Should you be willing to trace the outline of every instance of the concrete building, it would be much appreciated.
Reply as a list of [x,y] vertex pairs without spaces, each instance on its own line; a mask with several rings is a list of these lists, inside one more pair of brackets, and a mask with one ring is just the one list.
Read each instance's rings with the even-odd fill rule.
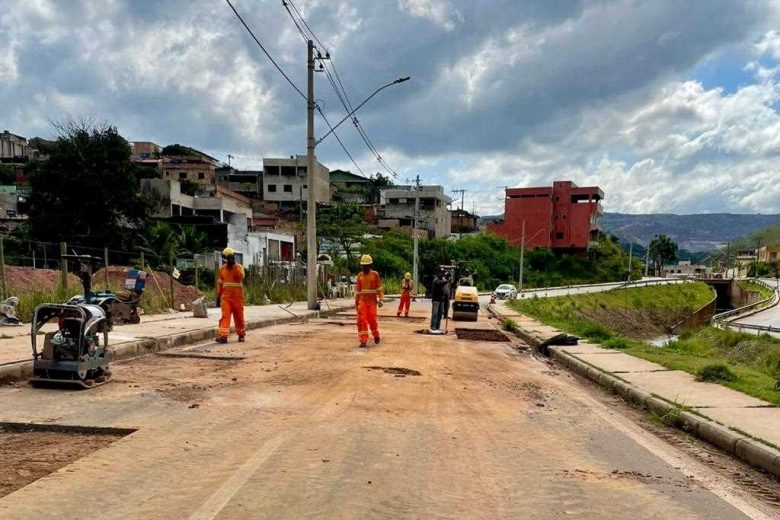
[[162,171],[162,164],[161,147],[153,142],[139,141],[134,141],[130,143],[131,149],[131,161],[138,165],[153,168],[159,171]]
[[453,200],[445,194],[442,186],[421,186],[420,190],[415,190],[413,186],[396,186],[381,190],[378,226],[383,229],[402,228],[412,229],[415,206],[415,199],[419,197],[418,229],[426,230],[430,238],[445,238],[451,234],[451,218],[448,206]]
[[335,188],[334,200],[341,202],[363,204],[372,203],[369,199],[370,193],[371,179],[342,170],[332,170],[329,176],[330,182]]
[[180,182],[166,179],[142,179],[141,183],[142,191],[155,195],[160,202],[157,210],[153,216],[161,218],[180,216],[208,216],[221,223],[234,222],[233,216],[237,215],[244,219],[244,228],[251,224],[252,212],[248,198],[219,186],[212,191],[205,192],[200,196],[193,196],[182,193]]
[[757,251],[758,261],[763,262],[771,262],[775,261],[780,260],[780,247],[774,246],[761,246]]
[[[299,155],[288,158],[263,158],[262,193],[264,201],[292,204],[293,203],[300,204],[308,199],[307,162],[306,156]],[[331,201],[331,193],[328,168],[316,161],[315,184],[314,188],[316,201],[320,203],[326,203]]]
[[543,247],[564,250],[587,250],[597,239],[603,212],[600,202],[605,195],[599,187],[577,187],[572,181],[555,181],[552,187],[518,188],[507,189],[505,193],[505,208],[503,221],[486,226],[488,230],[505,237],[514,245],[519,245],[521,241],[523,220],[525,222],[525,246],[529,248]]
[[451,220],[451,228],[452,233],[473,233],[478,231],[478,216],[467,211],[459,209],[450,210]]
[[204,153],[194,149],[185,148],[190,152],[186,154],[168,155],[162,155],[162,178],[166,180],[179,181],[188,181],[200,185],[215,185],[215,171],[219,161],[216,159]]
[[708,278],[711,274],[711,269],[705,265],[701,264],[692,264],[691,261],[679,261],[675,264],[665,265],[662,271],[662,276],[671,278],[682,277]]
[[240,170],[227,166],[217,168],[215,172],[217,184],[231,190],[232,191],[253,199],[258,199],[262,198],[262,171],[252,170]]
[[11,133],[7,129],[0,134],[0,162],[9,164],[22,163],[26,163],[28,159],[28,146],[27,139],[21,136]]

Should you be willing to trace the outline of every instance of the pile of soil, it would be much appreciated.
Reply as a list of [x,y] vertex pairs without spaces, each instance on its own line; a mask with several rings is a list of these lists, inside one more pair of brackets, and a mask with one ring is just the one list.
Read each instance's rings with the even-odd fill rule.
[[[147,274],[145,292],[152,293],[159,296],[161,294],[166,301],[170,298],[170,285],[172,280],[174,284],[174,308],[178,311],[182,303],[188,311],[192,310],[192,302],[200,296],[199,292],[194,286],[184,285],[177,281],[172,279],[168,273],[155,271],[148,269],[145,271]],[[108,269],[110,285],[115,286],[124,287],[124,283],[130,268],[119,266],[109,266]],[[101,289],[105,286],[105,269],[102,268],[93,274],[93,283],[96,288]]]
[[[43,269],[35,269],[31,267],[9,266],[5,266],[5,273],[8,295],[16,295],[38,291],[53,291],[59,283],[61,274],[59,270]],[[81,288],[80,279],[75,275],[69,272],[68,277],[68,282],[69,288]]]
[[594,310],[580,310],[576,312],[577,317],[598,323],[624,336],[641,340],[646,339],[651,339],[670,332],[671,327],[683,320],[692,313],[693,309],[678,308],[662,309],[631,309],[609,308]]

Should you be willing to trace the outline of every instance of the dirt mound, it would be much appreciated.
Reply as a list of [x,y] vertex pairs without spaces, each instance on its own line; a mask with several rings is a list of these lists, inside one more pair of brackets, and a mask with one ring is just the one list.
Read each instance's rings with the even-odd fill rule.
[[629,309],[610,308],[594,310],[582,310],[576,312],[577,317],[599,323],[623,336],[638,339],[650,339],[670,332],[672,326],[684,319],[694,311],[690,309]]
[[[184,285],[177,281],[172,279],[168,273],[146,269],[147,275],[145,291],[154,297],[168,301],[170,297],[170,285],[172,280],[174,284],[174,308],[178,310],[183,303],[186,310],[192,310],[192,302],[200,296],[198,290],[193,286]],[[119,266],[108,266],[109,282],[114,288],[119,287],[123,289],[125,280],[128,272],[131,268]],[[101,268],[93,276],[93,283],[97,289],[105,288],[105,269]]]
[[[31,267],[9,266],[5,266],[5,274],[8,294],[15,295],[40,291],[51,291],[55,289],[60,280],[60,271],[48,269],[35,269]],[[68,273],[68,282],[69,288],[81,288],[80,280],[75,274]]]

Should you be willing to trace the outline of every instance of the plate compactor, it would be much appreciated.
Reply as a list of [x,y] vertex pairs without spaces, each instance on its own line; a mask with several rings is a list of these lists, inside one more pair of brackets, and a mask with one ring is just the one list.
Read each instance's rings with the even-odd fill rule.
[[[91,291],[92,265],[100,259],[83,255],[67,255],[62,258],[79,260],[84,294],[64,304],[47,303],[35,307],[31,330],[31,337],[33,357],[33,376],[30,381],[35,387],[46,383],[64,383],[89,388],[108,382],[112,376],[109,367],[108,333],[112,326],[110,316],[111,302],[100,298]],[[40,331],[44,337],[43,348],[38,350],[38,335]]]

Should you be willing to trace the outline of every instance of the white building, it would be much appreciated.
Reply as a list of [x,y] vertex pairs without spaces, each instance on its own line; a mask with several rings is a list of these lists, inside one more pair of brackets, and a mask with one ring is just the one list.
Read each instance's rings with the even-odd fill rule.
[[142,179],[141,184],[142,191],[154,193],[160,198],[160,204],[157,211],[153,216],[160,217],[185,216],[212,216],[219,222],[226,223],[235,221],[234,215],[239,215],[239,220],[243,217],[245,229],[253,217],[249,199],[226,188],[218,186],[200,192],[196,195],[188,195],[181,192],[181,183],[175,180],[163,179]]
[[[308,201],[307,156],[297,155],[286,159],[276,158],[263,158],[262,192],[264,201],[297,203]],[[315,193],[316,201],[321,203],[330,202],[331,198],[329,171],[322,163],[316,162],[315,181]]]
[[398,227],[413,228],[413,218],[415,207],[415,199],[419,197],[418,229],[426,229],[430,238],[445,238],[449,236],[451,231],[451,217],[448,205],[452,202],[451,198],[445,195],[443,186],[431,185],[433,186],[421,186],[419,190],[415,190],[413,186],[397,186],[381,190],[379,217],[378,222],[380,228],[388,229]]

